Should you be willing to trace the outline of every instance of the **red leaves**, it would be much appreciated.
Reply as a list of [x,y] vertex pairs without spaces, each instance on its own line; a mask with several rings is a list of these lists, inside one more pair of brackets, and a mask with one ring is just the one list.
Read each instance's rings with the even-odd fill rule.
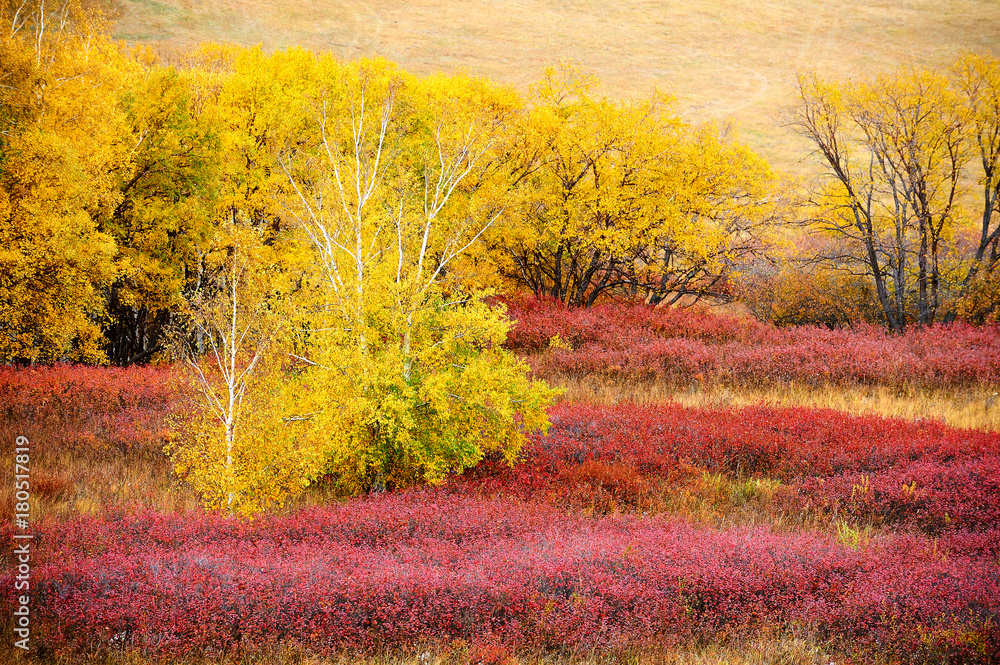
[[[41,563],[34,573],[37,624],[44,642],[83,651],[116,640],[158,655],[213,651],[292,640],[318,652],[462,640],[499,659],[508,653],[498,647],[582,649],[673,643],[680,637],[752,630],[764,623],[792,623],[854,637],[855,643],[902,654],[923,650],[922,629],[980,631],[996,657],[997,625],[984,620],[1000,612],[1000,584],[993,564],[954,548],[946,561],[934,557],[912,535],[887,538],[859,552],[816,534],[777,534],[761,529],[720,532],[696,529],[678,520],[624,517],[587,519],[517,502],[472,500],[436,491],[377,497],[247,524],[220,517],[146,514],[48,525],[41,536],[49,551],[79,551],[78,555]],[[96,540],[109,544],[101,553],[83,546]],[[969,655],[969,644],[953,645],[952,655]]]
[[[488,464],[442,490],[372,496],[341,506],[314,508],[248,523],[211,515],[114,514],[45,525],[40,536],[45,545],[35,575],[38,623],[44,641],[80,652],[118,640],[156,655],[255,648],[290,640],[320,653],[456,640],[484,658],[502,662],[514,648],[582,649],[673,644],[682,639],[753,631],[763,625],[801,625],[843,641],[845,646],[927,660],[939,657],[976,660],[1000,657],[1000,581],[995,572],[1000,545],[995,496],[1000,435],[956,430],[937,424],[853,417],[825,410],[752,408],[735,411],[655,407],[557,407],[549,436],[537,438],[515,468]],[[919,529],[946,512],[951,522],[935,539],[916,535],[879,536],[859,551],[839,545],[833,538],[810,533],[778,534],[763,529],[720,531],[696,528],[680,520],[617,515],[594,519],[569,515],[556,508],[509,499],[512,494],[536,501],[563,487],[608,496],[622,506],[635,499],[653,479],[671,482],[690,476],[691,461],[727,472],[738,470],[783,478],[801,500],[840,502],[842,514],[885,515],[899,507]],[[479,499],[467,495],[477,488],[509,498]],[[866,494],[855,491],[866,475]]]
[[[580,404],[555,407],[548,436],[534,438],[514,469],[493,458],[441,490],[372,496],[340,506],[313,508],[248,523],[212,515],[108,512],[102,517],[40,524],[32,578],[34,626],[41,641],[62,650],[86,653],[97,647],[128,645],[156,655],[262,649],[280,642],[298,643],[311,651],[374,650],[420,643],[459,644],[474,658],[503,663],[516,649],[580,649],[670,645],[684,639],[754,631],[762,626],[800,626],[844,645],[914,661],[1000,659],[1000,577],[1000,434],[958,430],[936,423],[858,417],[817,409],[689,409],[673,405],[600,407]],[[8,410],[27,423],[42,421],[51,432],[66,424],[66,445],[81,445],[87,432],[97,441],[143,442],[155,434],[177,398],[168,372],[149,369],[113,370],[56,367],[43,370],[0,370],[0,393]],[[682,485],[703,472],[780,479],[793,509],[824,507],[836,515],[898,528],[901,533],[877,535],[857,551],[816,533],[699,529],[678,519],[613,514],[644,511],[643,498],[653,486]],[[39,494],[63,492],[60,476],[38,475]],[[756,330],[750,327],[712,333],[740,343]],[[928,338],[921,347],[926,358],[950,345]],[[595,519],[574,515],[547,503],[606,515]],[[790,366],[824,356],[797,350]],[[10,601],[12,574],[5,571],[0,586]],[[686,371],[717,372],[700,360]]]
[[1000,433],[954,429],[934,421],[908,421],[867,416],[854,416],[831,410],[800,408],[749,407],[734,409],[698,409],[669,404],[654,406],[621,405],[609,407],[580,404],[562,404],[549,411],[553,425],[546,437],[536,437],[525,451],[525,467],[554,471],[560,463],[591,460],[629,465],[641,472],[667,477],[684,461],[709,470],[763,476],[789,481],[808,476],[889,470],[917,459],[947,460],[1000,453]]
[[44,432],[44,445],[95,452],[110,448],[125,452],[145,449],[151,445],[158,452],[167,431],[164,426],[165,417],[183,401],[184,391],[177,374],[169,368],[140,367],[120,368],[58,364],[53,366],[26,368],[0,367],[0,403],[6,408],[8,420],[22,422],[25,435],[31,440],[33,432]]
[[959,323],[911,329],[901,336],[890,336],[880,329],[864,325],[844,331],[810,326],[778,328],[755,321],[716,316],[700,310],[656,309],[642,305],[608,304],[585,309],[568,309],[556,301],[529,299],[512,302],[508,314],[518,322],[508,336],[508,347],[526,352],[548,349],[553,335],[572,345],[574,350],[558,349],[529,360],[540,377],[557,372],[578,376],[593,374],[628,380],[658,379],[676,383],[695,381],[718,381],[741,385],[767,385],[781,380],[828,385],[910,385],[934,388],[1000,384],[1000,326],[973,326]]

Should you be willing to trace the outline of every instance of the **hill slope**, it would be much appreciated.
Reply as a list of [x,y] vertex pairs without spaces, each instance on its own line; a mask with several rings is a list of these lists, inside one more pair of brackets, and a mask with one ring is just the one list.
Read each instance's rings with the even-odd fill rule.
[[795,69],[816,69],[827,75],[846,77],[910,62],[923,66],[945,66],[964,48],[1000,52],[1000,3],[989,0],[660,0],[455,0],[206,0],[123,0],[124,13],[118,25],[118,36],[131,41],[161,41],[174,48],[209,40],[263,45],[268,50],[300,45],[346,57],[382,55],[415,72],[464,70],[526,88],[544,66],[562,60],[575,61],[598,74],[612,96],[639,95],[655,85],[676,95],[681,112],[689,119],[735,121],[745,140],[780,168],[802,172],[809,146],[784,126],[781,112],[794,102]]

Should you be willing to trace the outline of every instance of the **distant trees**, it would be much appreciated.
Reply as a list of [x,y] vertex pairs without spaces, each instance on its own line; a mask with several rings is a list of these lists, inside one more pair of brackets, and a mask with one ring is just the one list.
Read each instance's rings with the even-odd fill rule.
[[[998,224],[995,217],[997,185],[997,128],[996,79],[1000,70],[996,61],[970,55],[958,63],[950,75],[919,71],[902,71],[860,82],[828,83],[813,74],[799,76],[798,128],[816,147],[831,180],[818,195],[815,227],[842,239],[842,250],[825,255],[828,265],[869,276],[883,315],[890,329],[900,331],[910,322],[928,324],[940,319],[946,309],[953,311],[973,290],[973,284],[990,279],[997,265]],[[960,239],[969,197],[965,183],[974,162],[982,163],[980,181],[984,191],[977,242],[971,252],[965,255]],[[980,306],[978,316],[989,315]]]
[[566,67],[549,70],[535,89],[530,109],[517,133],[516,155],[511,165],[511,186],[518,202],[512,222],[496,240],[496,248],[503,253],[502,272],[512,283],[576,306],[590,306],[602,296],[614,295],[673,303],[685,296],[726,296],[725,277],[732,265],[762,249],[762,228],[774,220],[774,182],[766,165],[743,147],[720,137],[716,128],[692,129],[671,112],[668,100],[657,94],[644,101],[616,103],[593,95],[593,80]]
[[961,284],[962,300],[957,307],[966,318],[1000,318],[1000,63],[996,59],[970,53],[958,62],[954,70],[959,95],[966,110],[967,131],[973,144],[972,161],[978,160],[981,167],[979,182],[982,198],[974,253]]
[[[302,50],[270,58],[255,50],[207,45],[164,67],[152,50],[128,50],[109,39],[101,2],[0,3],[2,65],[0,95],[0,236],[6,249],[0,256],[0,360],[43,363],[63,359],[126,365],[150,360],[167,345],[167,336],[193,295],[204,291],[206,258],[220,229],[238,219],[273,238],[294,225],[302,231],[299,245],[287,248],[308,288],[309,257],[302,242],[319,249],[328,244],[307,210],[288,206],[285,189],[298,187],[297,206],[340,191],[321,189],[355,175],[332,147],[351,145],[351,137],[327,134],[306,149],[317,116],[326,118],[320,132],[342,131],[355,109],[345,99],[347,68],[318,79],[315,56]],[[401,311],[417,311],[422,298],[438,289],[442,298],[483,287],[526,288],[581,306],[612,296],[671,303],[683,297],[729,296],[731,268],[762,249],[763,230],[775,215],[773,180],[762,161],[712,128],[693,129],[674,116],[665,97],[616,104],[592,93],[594,81],[567,68],[548,72],[527,106],[514,92],[466,77],[420,79],[395,72],[396,97],[375,164],[377,186],[369,193],[354,191],[382,241],[393,234],[406,257],[397,267],[405,289],[394,296]],[[329,183],[291,172],[309,163],[316,175],[333,169]],[[373,107],[363,130],[374,127],[382,111]],[[365,272],[368,255],[356,257],[354,271]],[[368,248],[384,263],[384,248]],[[416,276],[405,274],[412,256]],[[389,66],[369,63],[369,71]]]

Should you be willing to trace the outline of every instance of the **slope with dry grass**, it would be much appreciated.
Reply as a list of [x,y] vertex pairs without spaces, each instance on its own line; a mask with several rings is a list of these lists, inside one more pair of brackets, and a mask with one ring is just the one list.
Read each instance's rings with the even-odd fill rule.
[[818,0],[706,0],[678,1],[624,0],[620,2],[522,0],[445,2],[441,0],[261,0],[253,3],[246,0],[122,0],[124,11],[117,28],[118,37],[134,42],[162,42],[169,51],[209,40],[261,45],[268,50],[299,46],[334,52],[341,57],[384,56],[417,73],[463,70],[526,88],[545,65],[572,60],[597,73],[612,96],[637,96],[656,86],[677,96],[681,111],[692,120],[732,120],[741,127],[742,138],[778,167],[795,172],[806,170],[800,162],[809,155],[809,146],[789,128],[781,126],[786,108],[793,103],[796,69],[814,69],[833,78],[851,77],[907,64],[932,67],[945,66],[965,48],[1000,54],[1000,4],[986,0],[846,0],[840,3]]

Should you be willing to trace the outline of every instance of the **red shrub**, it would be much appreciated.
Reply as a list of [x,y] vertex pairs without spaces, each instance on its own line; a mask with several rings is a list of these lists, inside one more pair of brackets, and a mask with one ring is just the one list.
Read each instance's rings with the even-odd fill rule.
[[[993,563],[952,551],[945,561],[933,554],[929,541],[911,536],[887,537],[858,552],[815,534],[779,535],[766,530],[704,531],[675,520],[623,517],[584,519],[517,502],[469,500],[435,491],[376,497],[247,524],[211,516],[117,515],[50,525],[39,534],[47,555],[33,571],[34,623],[40,640],[59,650],[80,652],[109,644],[123,644],[164,655],[266,646],[289,639],[319,653],[461,640],[500,660],[508,653],[490,647],[577,649],[673,644],[688,637],[743,633],[765,625],[796,624],[845,640],[845,645],[921,660],[940,656],[984,660],[1000,656],[1000,583]],[[12,573],[4,574],[0,584],[10,594]]]
[[915,422],[867,416],[853,416],[830,410],[754,406],[738,409],[697,409],[668,404],[658,406],[562,404],[549,411],[553,425],[546,436],[534,436],[513,469],[496,460],[487,461],[455,483],[451,491],[477,493],[484,496],[514,496],[597,513],[648,510],[651,488],[686,487],[702,469],[732,476],[765,476],[785,483],[778,497],[792,511],[814,511],[937,534],[958,529],[983,530],[1000,526],[1000,433],[955,429],[933,421]]
[[937,459],[924,459],[873,474],[847,473],[832,478],[812,479],[797,488],[798,495],[810,505],[823,505],[827,510],[881,523],[911,525],[934,535],[955,528],[976,530],[993,528],[1000,525],[1000,455],[990,454],[983,457],[969,457],[944,461]]
[[619,405],[614,407],[564,403],[549,411],[553,425],[547,436],[536,436],[525,452],[525,465],[554,471],[561,462],[593,460],[627,463],[642,472],[666,476],[683,460],[707,469],[750,475],[756,474],[787,480],[816,475],[829,476],[851,471],[868,473],[893,468],[917,459],[948,460],[1000,453],[1000,433],[955,429],[935,421],[909,421],[868,416],[854,416],[831,410],[758,406],[727,409],[699,409],[670,404],[654,406]]
[[510,348],[528,352],[546,349],[555,334],[573,346],[573,351],[559,350],[529,359],[537,373],[542,376],[557,372],[578,376],[593,374],[628,380],[658,379],[683,383],[697,377],[745,385],[760,385],[782,380],[841,385],[860,384],[909,385],[931,387],[983,386],[1000,384],[1000,325],[977,327],[959,323],[911,329],[895,337],[869,325],[841,331],[808,326],[779,329],[762,323],[719,316],[692,309],[656,309],[641,305],[610,304],[584,309],[568,309],[556,301],[527,299],[511,302],[508,313],[517,322],[507,337]]
[[177,408],[186,391],[178,373],[170,368],[140,367],[121,368],[74,365],[54,365],[34,368],[0,367],[0,418],[18,426],[17,434],[36,439],[36,433],[45,433],[36,440],[50,446],[89,449],[111,448],[126,451],[158,442],[164,433],[166,416]]

